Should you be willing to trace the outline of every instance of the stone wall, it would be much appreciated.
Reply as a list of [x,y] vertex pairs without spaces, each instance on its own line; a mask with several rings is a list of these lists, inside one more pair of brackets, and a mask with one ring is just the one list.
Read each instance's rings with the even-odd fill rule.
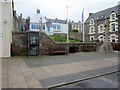
[[25,56],[27,55],[27,37],[28,39],[27,34],[26,32],[12,32],[12,55],[15,56],[13,55],[18,56],[22,56],[20,55]]
[[[82,50],[82,46],[85,46],[83,45],[87,46],[91,46],[91,45],[95,47],[97,46],[96,43],[57,43],[46,34],[44,33],[40,33],[40,54],[43,55],[49,54],[49,49],[54,46],[54,47],[58,46],[56,47],[60,46],[59,47],[63,46],[67,48],[69,52],[69,47],[74,46],[78,47],[79,50],[77,51],[81,52]],[[27,32],[13,32],[12,35],[12,41],[13,39],[12,44],[12,51],[13,55],[18,56],[27,56],[27,41],[28,37],[27,36]]]
[[69,35],[70,38],[78,40],[83,41],[83,33],[75,32],[70,32]]
[[62,44],[58,44],[46,34],[44,33],[40,33],[40,54],[50,54],[48,53],[51,46],[52,47],[55,46],[53,47],[58,46],[65,46],[67,49],[67,46]]

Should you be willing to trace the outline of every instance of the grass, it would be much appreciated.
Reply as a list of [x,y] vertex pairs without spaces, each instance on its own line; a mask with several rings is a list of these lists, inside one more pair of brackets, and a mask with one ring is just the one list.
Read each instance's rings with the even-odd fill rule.
[[[67,42],[67,38],[66,37],[56,36],[50,36],[51,38],[57,42]],[[72,39],[73,38],[69,38],[69,42],[81,42],[83,41]]]

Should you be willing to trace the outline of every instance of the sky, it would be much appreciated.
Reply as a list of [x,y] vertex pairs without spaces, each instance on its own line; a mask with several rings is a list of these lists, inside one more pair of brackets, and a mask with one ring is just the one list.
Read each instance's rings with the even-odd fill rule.
[[15,11],[16,9],[18,16],[21,12],[22,13],[24,18],[26,18],[28,16],[32,17],[35,13],[36,14],[37,9],[40,9],[40,12],[43,17],[51,18],[55,19],[53,18],[63,19],[63,20],[67,19],[67,6],[69,6],[68,9],[68,17],[71,21],[75,21],[77,22],[82,20],[82,11],[84,8],[84,22],[88,17],[90,12],[91,13],[95,13],[102,10],[118,5],[119,0],[14,0],[15,2]]

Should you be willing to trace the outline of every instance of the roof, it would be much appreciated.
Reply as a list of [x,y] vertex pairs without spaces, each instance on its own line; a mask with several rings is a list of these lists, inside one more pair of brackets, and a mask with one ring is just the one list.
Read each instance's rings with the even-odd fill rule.
[[75,25],[80,25],[81,27],[82,23],[80,22],[70,22],[70,24]]
[[113,11],[117,13],[117,15],[119,15],[118,10],[118,6],[118,5],[105,10],[103,10],[99,12],[91,14],[85,22],[85,23],[89,23],[91,18],[94,18],[95,21],[108,18],[110,17],[110,15]]
[[52,19],[46,18],[46,22],[52,23],[56,23],[67,24],[67,20],[54,19]]

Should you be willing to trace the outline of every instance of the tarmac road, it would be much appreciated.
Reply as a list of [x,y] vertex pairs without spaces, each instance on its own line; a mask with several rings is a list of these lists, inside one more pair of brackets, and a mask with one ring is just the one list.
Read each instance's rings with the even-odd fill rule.
[[[119,80],[118,80],[120,77],[120,72],[116,72],[116,73],[111,74],[100,77],[87,80],[81,82],[68,85],[60,87],[58,88],[118,88],[118,84]],[[119,86],[120,88],[120,85]]]

